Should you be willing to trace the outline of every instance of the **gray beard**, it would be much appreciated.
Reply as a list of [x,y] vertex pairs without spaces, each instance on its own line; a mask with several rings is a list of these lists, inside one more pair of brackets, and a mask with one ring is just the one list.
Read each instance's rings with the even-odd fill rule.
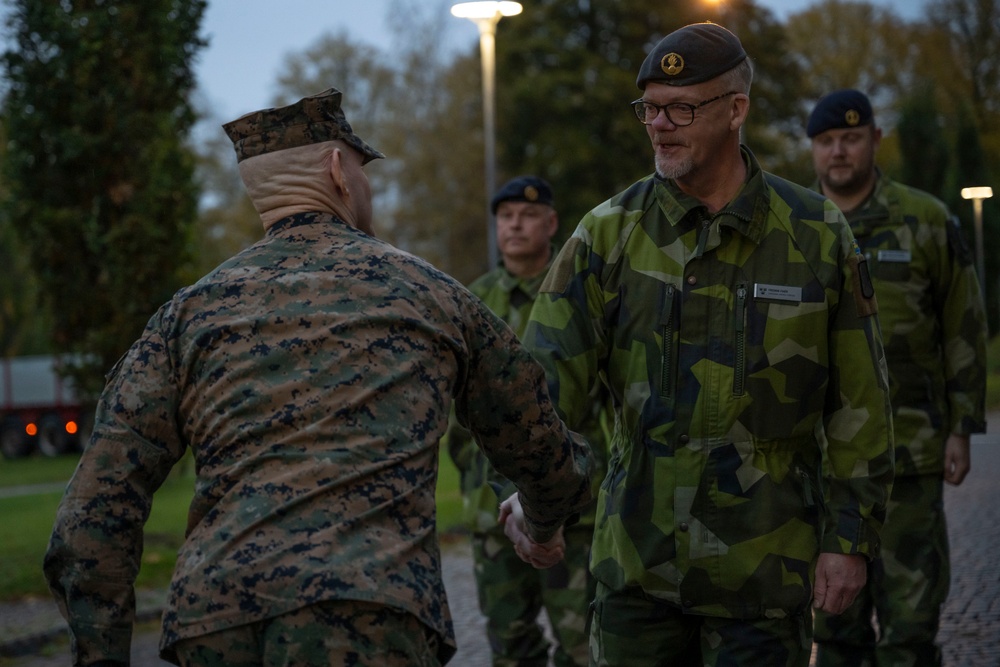
[[685,159],[679,162],[669,164],[657,157],[654,161],[656,173],[661,178],[666,180],[682,178],[690,173],[693,169],[693,162],[689,159]]

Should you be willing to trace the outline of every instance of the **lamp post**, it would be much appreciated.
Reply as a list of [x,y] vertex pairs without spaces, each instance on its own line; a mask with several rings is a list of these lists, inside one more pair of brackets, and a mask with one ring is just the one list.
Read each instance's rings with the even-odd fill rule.
[[983,239],[982,201],[993,196],[992,187],[986,187],[978,187],[962,188],[961,193],[962,198],[973,200],[974,214],[974,222],[976,253],[976,265],[979,276],[980,288],[985,299],[984,244]]
[[452,6],[451,12],[455,17],[471,19],[477,26],[479,31],[482,72],[484,131],[486,206],[488,261],[488,271],[498,264],[498,252],[496,234],[489,203],[496,187],[495,164],[495,103],[494,94],[495,72],[495,43],[496,25],[502,17],[520,14],[522,10],[521,3],[515,2],[478,1],[460,3]]

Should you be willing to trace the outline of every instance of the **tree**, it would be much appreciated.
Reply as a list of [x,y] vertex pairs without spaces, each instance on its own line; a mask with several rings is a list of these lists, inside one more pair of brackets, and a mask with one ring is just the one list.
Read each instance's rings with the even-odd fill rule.
[[[611,3],[578,2],[574,0],[542,0],[532,3],[531,11],[499,24],[497,43],[498,154],[505,177],[532,171],[552,182],[564,236],[588,210],[652,171],[652,152],[646,134],[627,105],[642,94],[635,83],[639,67],[654,44],[674,29],[706,19],[704,7],[688,3],[627,0]],[[771,130],[795,118],[796,109],[790,102],[798,79],[797,65],[786,57],[780,26],[769,13],[748,0],[740,0],[720,23],[734,30],[757,65],[750,122],[745,131],[748,143],[765,165],[774,154],[784,152],[777,133]]]
[[896,128],[901,157],[899,178],[902,182],[935,195],[943,200],[947,198],[945,193],[950,149],[947,141],[941,116],[938,112],[929,85],[921,85],[911,96],[902,100]]
[[279,78],[277,104],[283,104],[332,84],[344,92],[345,111],[355,131],[388,157],[365,168],[372,183],[377,235],[397,246],[422,257],[465,282],[477,277],[485,268],[486,246],[484,226],[483,158],[477,54],[474,69],[469,56],[459,56],[450,63],[443,50],[441,36],[454,19],[441,12],[443,8],[413,1],[394,3],[391,13],[394,50],[388,54],[353,40],[344,32],[323,36],[303,52],[287,57],[285,71]]
[[54,350],[71,356],[70,374],[80,390],[95,395],[103,384],[103,375],[139,334],[149,316],[177,287],[176,269],[186,261],[189,228],[195,216],[197,193],[192,181],[193,157],[182,143],[195,118],[186,100],[195,83],[191,62],[203,42],[197,37],[205,0],[89,0],[54,2],[13,0],[8,24],[16,45],[2,55],[9,86],[4,110],[10,139],[3,167],[9,190],[2,209],[29,252],[43,292],[52,303]]

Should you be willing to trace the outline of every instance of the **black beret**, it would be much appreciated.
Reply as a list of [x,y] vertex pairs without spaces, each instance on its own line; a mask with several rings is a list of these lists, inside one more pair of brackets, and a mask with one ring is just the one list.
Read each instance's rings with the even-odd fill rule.
[[553,197],[550,185],[544,180],[538,177],[529,175],[516,177],[505,184],[496,192],[491,201],[491,211],[495,215],[499,204],[506,201],[511,201],[535,203],[553,206]]
[[843,129],[867,125],[873,121],[873,112],[869,99],[865,94],[853,89],[843,89],[828,94],[819,100],[809,117],[806,131],[809,139],[830,129]]
[[708,81],[730,70],[746,59],[747,55],[738,37],[727,29],[717,24],[707,22],[685,26],[669,34],[660,40],[649,53],[641,66],[636,83],[641,90],[650,82],[662,83],[674,86],[686,86]]
[[354,133],[341,106],[342,94],[338,89],[330,88],[318,94],[306,97],[290,105],[252,112],[222,126],[234,144],[238,161],[264,154],[311,144],[337,140],[344,141],[362,154],[364,163],[385,156],[370,146]]

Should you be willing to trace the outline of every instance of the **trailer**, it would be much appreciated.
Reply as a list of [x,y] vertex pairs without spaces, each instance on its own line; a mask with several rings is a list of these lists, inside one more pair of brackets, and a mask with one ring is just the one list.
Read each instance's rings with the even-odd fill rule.
[[62,378],[57,372],[59,360],[55,356],[35,355],[0,359],[0,453],[6,459],[14,459],[38,453],[50,457],[82,450],[92,430],[93,417],[82,403],[69,380]]

